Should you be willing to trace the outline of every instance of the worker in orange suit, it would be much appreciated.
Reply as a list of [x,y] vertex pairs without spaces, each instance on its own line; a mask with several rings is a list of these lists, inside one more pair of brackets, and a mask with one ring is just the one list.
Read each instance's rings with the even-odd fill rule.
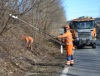
[[92,32],[92,37],[95,38],[96,36],[96,28],[94,28]]
[[63,34],[58,36],[58,38],[65,38],[65,42],[66,48],[67,57],[66,60],[67,58],[66,65],[68,65],[73,66],[74,62],[73,57],[73,43],[72,32],[71,34],[69,25],[64,26],[66,27],[66,32]]
[[22,36],[22,40],[23,39],[26,41],[27,47],[28,48],[32,50],[32,48],[33,38],[29,36]]

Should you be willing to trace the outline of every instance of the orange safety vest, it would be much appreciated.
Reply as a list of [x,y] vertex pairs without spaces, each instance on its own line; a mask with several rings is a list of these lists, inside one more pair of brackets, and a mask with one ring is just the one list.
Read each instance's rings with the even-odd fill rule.
[[69,30],[67,32],[62,35],[59,36],[59,38],[65,38],[65,44],[68,45],[73,45],[73,41],[72,34]]

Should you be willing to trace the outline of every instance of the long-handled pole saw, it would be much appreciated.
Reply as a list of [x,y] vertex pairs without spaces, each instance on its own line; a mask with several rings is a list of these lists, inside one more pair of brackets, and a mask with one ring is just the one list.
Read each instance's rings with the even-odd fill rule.
[[21,19],[19,18],[17,17],[19,16],[15,16],[11,14],[9,14],[9,16],[15,19],[17,19],[25,23],[34,28],[34,29],[39,31],[47,35],[53,39],[57,42],[61,44],[61,55],[63,52],[63,47],[64,43],[63,43],[59,40],[55,38],[57,37],[54,37],[47,33],[34,26]]

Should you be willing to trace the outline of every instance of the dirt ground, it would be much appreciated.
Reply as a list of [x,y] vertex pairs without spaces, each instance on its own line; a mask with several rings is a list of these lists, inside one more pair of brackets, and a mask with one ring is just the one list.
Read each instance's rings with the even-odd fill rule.
[[66,58],[65,54],[61,54],[60,51],[60,45],[56,45],[56,44],[50,41],[47,41],[42,44],[35,42],[34,41],[32,48],[33,46],[32,50],[27,49],[24,41],[23,41],[18,37],[20,37],[19,34],[21,31],[16,31],[19,29],[17,28],[15,29],[13,28],[11,29],[1,36],[0,37],[0,76],[58,76],[59,73],[60,75],[61,70],[62,70],[65,63],[65,56]]

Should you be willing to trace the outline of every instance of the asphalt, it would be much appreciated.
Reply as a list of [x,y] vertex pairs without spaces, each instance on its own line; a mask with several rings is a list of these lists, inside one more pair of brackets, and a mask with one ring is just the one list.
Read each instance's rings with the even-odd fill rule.
[[100,76],[100,42],[98,39],[97,41],[97,45],[96,49],[92,49],[92,47],[90,46],[86,47],[82,49],[77,49],[74,53],[74,58],[75,62],[74,66],[65,66],[60,75],[61,76]]

